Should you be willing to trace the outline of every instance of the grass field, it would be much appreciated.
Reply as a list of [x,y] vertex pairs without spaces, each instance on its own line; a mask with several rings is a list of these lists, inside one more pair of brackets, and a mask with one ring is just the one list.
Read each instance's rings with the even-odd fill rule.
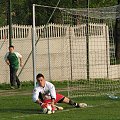
[[[71,106],[64,104],[59,104],[59,105],[64,107],[64,110],[62,111],[56,111],[56,113],[54,114],[49,115],[45,114],[41,114],[40,111],[41,110],[39,106],[32,102],[32,86],[25,86],[27,87],[22,86],[24,87],[20,90],[6,90],[4,86],[4,90],[1,86],[0,91],[0,120],[120,120],[120,99],[114,100],[111,99],[106,96],[99,96],[95,97],[95,96],[90,97],[85,97],[73,98],[75,101],[80,102],[85,102],[90,105],[90,107],[84,108],[72,108]],[[65,92],[62,94],[66,94]]]

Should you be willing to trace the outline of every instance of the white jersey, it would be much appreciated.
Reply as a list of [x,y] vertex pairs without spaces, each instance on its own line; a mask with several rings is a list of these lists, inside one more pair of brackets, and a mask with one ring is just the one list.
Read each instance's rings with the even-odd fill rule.
[[38,85],[34,88],[33,92],[33,96],[32,97],[34,102],[35,102],[40,99],[39,96],[40,92],[42,95],[43,99],[52,99],[52,98],[56,99],[56,95],[55,86],[51,83],[47,81],[45,81],[45,86],[43,87],[39,86],[39,84],[36,84]]

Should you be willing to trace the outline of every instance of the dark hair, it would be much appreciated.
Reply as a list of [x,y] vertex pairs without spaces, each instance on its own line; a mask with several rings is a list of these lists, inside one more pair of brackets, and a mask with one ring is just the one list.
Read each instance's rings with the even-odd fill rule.
[[8,47],[11,48],[11,47],[14,48],[14,47],[15,46],[11,45]]
[[40,73],[36,76],[36,79],[42,77],[44,78],[44,75]]

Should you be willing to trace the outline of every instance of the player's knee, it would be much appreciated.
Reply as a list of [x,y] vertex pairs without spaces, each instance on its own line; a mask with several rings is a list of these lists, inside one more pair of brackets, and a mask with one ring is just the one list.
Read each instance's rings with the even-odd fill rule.
[[64,102],[65,97],[62,98],[62,99],[57,102],[60,103]]
[[65,97],[64,97],[62,101],[64,103],[69,103],[69,98]]

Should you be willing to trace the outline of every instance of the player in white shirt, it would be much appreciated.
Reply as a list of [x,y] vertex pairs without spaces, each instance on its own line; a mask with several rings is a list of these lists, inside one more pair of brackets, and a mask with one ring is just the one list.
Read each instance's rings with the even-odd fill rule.
[[55,109],[62,109],[62,107],[58,107],[54,104],[59,103],[66,103],[78,108],[82,107],[86,107],[88,105],[85,103],[81,103],[79,104],[68,98],[63,95],[56,92],[55,87],[53,84],[45,80],[44,75],[40,74],[39,73],[36,77],[38,83],[36,87],[35,87],[33,91],[33,95],[32,97],[34,102],[38,104],[42,107],[45,105],[43,104],[50,103],[51,103],[52,109],[54,113]]

